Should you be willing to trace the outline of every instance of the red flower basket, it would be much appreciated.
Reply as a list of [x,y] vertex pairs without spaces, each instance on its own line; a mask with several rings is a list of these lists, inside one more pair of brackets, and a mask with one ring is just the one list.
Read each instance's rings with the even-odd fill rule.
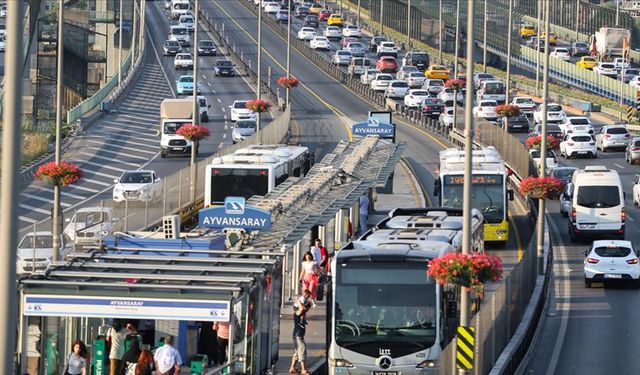
[[192,141],[199,141],[210,136],[210,133],[209,129],[203,126],[195,125],[191,124],[187,124],[180,127],[176,132],[176,134],[183,137],[187,140]]
[[482,292],[483,286],[486,282],[494,281],[499,281],[502,277],[502,263],[499,257],[481,253],[464,254],[460,253],[448,253],[429,262],[428,270],[427,274],[441,284],[452,284],[471,288],[477,292]]
[[[525,140],[525,146],[529,149],[539,150],[541,148],[542,136],[540,135],[530,137]],[[547,148],[553,150],[558,148],[559,144],[556,138],[552,136],[547,136]]]
[[517,116],[520,114],[520,108],[514,105],[508,104],[503,104],[505,105],[500,105],[496,107],[496,112],[499,116],[507,118],[509,118]]
[[36,170],[35,177],[36,180],[44,181],[53,186],[67,186],[77,182],[83,177],[83,172],[77,165],[66,162],[60,162],[57,164],[54,162],[49,162],[42,165]]
[[271,104],[268,102],[264,100],[248,100],[246,104],[246,108],[252,111],[257,113],[261,113],[269,111]]
[[557,195],[562,191],[564,184],[558,178],[552,177],[528,177],[523,179],[518,189],[519,192],[524,195],[539,199],[546,198]]
[[465,87],[465,80],[459,79],[448,79],[445,83],[445,88],[450,88],[456,91],[458,91]]
[[277,84],[282,87],[290,89],[295,87],[299,85],[299,80],[295,77],[292,76],[288,78],[286,76],[282,76],[277,80]]

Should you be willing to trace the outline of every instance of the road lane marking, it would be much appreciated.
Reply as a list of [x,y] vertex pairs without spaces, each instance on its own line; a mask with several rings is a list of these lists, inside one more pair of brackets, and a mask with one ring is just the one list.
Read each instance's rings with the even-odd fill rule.
[[227,135],[225,132],[223,135],[223,139],[224,139],[228,136]]
[[32,206],[22,203],[18,206],[26,210],[29,210],[41,213],[47,215],[51,215],[51,211],[36,207]]
[[217,101],[220,105],[222,102],[223,101],[219,98],[216,98]]
[[[149,148],[157,149],[158,143],[158,139],[152,139],[153,143],[146,144],[138,142],[134,142],[130,140],[122,140],[113,138],[108,140],[110,141],[108,142],[123,143],[128,145],[132,145]],[[99,143],[104,145],[104,137],[100,137],[95,135],[87,135],[82,137],[87,141]],[[96,139],[89,139],[91,138],[98,138]]]
[[[48,203],[52,203],[52,200],[47,198],[43,198],[43,197],[27,193],[21,193],[22,196],[32,199]],[[72,205],[64,202],[60,202],[61,206],[66,208],[71,206]]]
[[[61,195],[64,196],[75,199],[84,200],[86,197],[74,194],[61,190]],[[30,186],[30,188],[35,188],[41,191],[45,191],[53,195],[54,192],[53,189],[47,188],[43,186],[35,185],[35,184]],[[67,189],[66,186],[65,189]]]
[[[88,183],[102,186],[106,187],[111,186],[114,184],[112,183],[106,183],[95,179],[91,179],[84,177],[83,180]],[[85,173],[94,174],[96,174],[96,172],[89,171],[85,171]],[[114,177],[116,176],[112,176],[111,179],[112,182]]]
[[621,169],[625,169],[625,167],[617,163],[614,163],[614,167],[615,166]]
[[81,154],[86,155],[90,157],[91,158],[95,158],[105,160],[109,162],[114,163],[128,165],[134,168],[138,168],[139,164],[128,162],[123,161],[118,159],[92,154],[85,152],[82,151],[77,153]]
[[[67,189],[76,189],[86,191],[94,194],[100,192],[100,190],[98,190],[79,185],[71,185],[67,187],[64,188]],[[88,200],[90,198],[84,198],[84,200]]]
[[148,160],[148,158],[136,155],[133,155],[125,153],[112,151],[107,149],[103,149],[99,147],[91,146],[84,146],[84,148],[93,149],[95,149],[100,152],[123,156],[128,157],[133,159],[144,160],[144,161]]
[[33,219],[23,216],[19,216],[19,220],[32,224],[37,223],[37,220]]
[[228,130],[228,124],[225,124],[224,127],[225,130]]
[[223,115],[223,117],[225,121],[226,124],[227,121],[226,120],[228,119],[227,115]]

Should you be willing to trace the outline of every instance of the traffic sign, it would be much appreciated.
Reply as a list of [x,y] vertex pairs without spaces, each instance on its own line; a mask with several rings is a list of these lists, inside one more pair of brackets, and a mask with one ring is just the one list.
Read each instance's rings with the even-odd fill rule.
[[475,331],[474,327],[464,326],[457,326],[457,339],[456,362],[457,368],[469,370],[473,368],[475,340]]

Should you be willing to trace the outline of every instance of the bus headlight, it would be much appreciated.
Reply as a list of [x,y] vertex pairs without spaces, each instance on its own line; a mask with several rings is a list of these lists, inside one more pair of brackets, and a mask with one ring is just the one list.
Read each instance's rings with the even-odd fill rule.
[[436,368],[436,361],[434,360],[426,360],[415,366],[418,368],[428,368],[433,369],[431,368]]
[[333,359],[329,361],[333,367],[356,368],[355,367],[351,362],[343,359]]

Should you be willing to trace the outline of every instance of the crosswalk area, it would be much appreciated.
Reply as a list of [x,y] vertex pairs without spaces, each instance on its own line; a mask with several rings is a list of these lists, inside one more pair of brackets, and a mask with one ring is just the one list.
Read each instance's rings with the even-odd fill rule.
[[[159,154],[159,138],[155,135],[159,122],[159,109],[162,99],[173,96],[164,76],[152,53],[146,53],[145,63],[140,69],[138,78],[116,107],[114,111],[93,123],[84,134],[76,137],[61,159],[77,164],[84,171],[84,177],[79,183],[62,188],[61,203],[63,210],[72,210],[79,204],[95,197],[105,194],[102,198],[110,196],[114,181],[125,171],[143,167]],[[30,228],[34,224],[43,222],[50,218],[53,205],[53,188],[35,180],[23,190],[19,207],[19,218],[22,229]],[[65,213],[65,217],[70,217],[69,213]]]

